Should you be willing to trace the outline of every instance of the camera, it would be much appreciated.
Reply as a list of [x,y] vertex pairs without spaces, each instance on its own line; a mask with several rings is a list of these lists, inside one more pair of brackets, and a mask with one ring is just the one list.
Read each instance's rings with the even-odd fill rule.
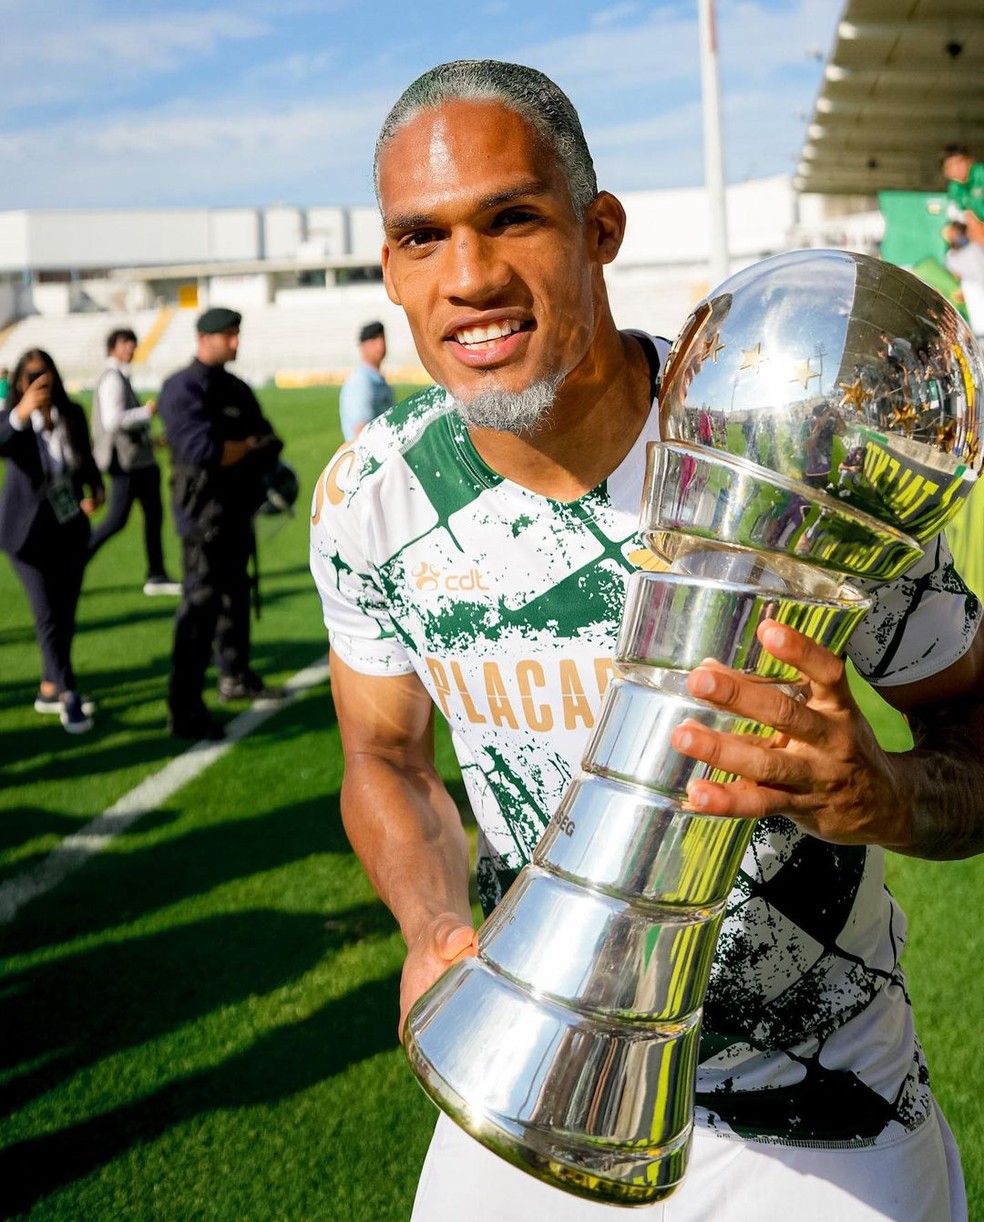
[[40,369],[36,370],[30,371],[26,373],[26,382],[28,386],[39,378],[46,375],[48,371],[44,369]]

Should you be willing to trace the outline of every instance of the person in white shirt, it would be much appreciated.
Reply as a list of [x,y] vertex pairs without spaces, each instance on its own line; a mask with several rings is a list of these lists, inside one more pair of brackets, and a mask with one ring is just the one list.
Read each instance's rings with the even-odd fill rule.
[[951,221],[941,230],[948,247],[944,260],[946,268],[960,281],[960,288],[971,327],[977,337],[984,336],[984,246],[969,239],[967,225],[959,221]]
[[112,331],[108,336],[106,366],[95,388],[92,411],[93,449],[99,469],[112,475],[109,507],[105,519],[92,534],[89,545],[90,560],[106,542],[125,527],[135,500],[140,503],[144,520],[144,543],[147,560],[147,573],[142,592],[148,595],[179,595],[182,585],[169,577],[165,567],[162,542],[163,513],[160,486],[160,471],[156,461],[150,427],[156,408],[155,400],[141,405],[129,377],[130,365],[138,342],[133,330],[122,328]]

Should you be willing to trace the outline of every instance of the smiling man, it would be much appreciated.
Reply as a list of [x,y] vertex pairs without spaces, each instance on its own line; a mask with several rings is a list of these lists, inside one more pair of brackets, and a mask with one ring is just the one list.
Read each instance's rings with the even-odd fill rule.
[[[622,241],[625,214],[614,196],[599,190],[576,112],[561,90],[535,70],[486,60],[440,65],[411,85],[384,123],[376,149],[376,180],[385,233],[383,263],[387,293],[406,311],[421,359],[438,384],[370,424],[330,462],[314,496],[311,563],[330,635],[332,688],[346,756],[341,810],[350,840],[407,941],[400,1018],[455,957],[475,950],[468,896],[468,851],[459,816],[434,766],[432,733],[435,708],[451,725],[466,787],[480,828],[477,889],[488,913],[529,858],[580,758],[609,677],[628,573],[650,560],[636,531],[646,445],[659,437],[654,395],[666,342],[615,328],[603,278]],[[676,749],[707,760],[723,754],[744,783],[695,786],[690,799],[708,813],[762,818],[742,870],[742,887],[759,888],[789,866],[788,902],[729,911],[722,931],[728,961],[715,966],[705,1012],[694,1150],[686,1182],[669,1202],[639,1212],[669,1222],[747,1222],[898,1219],[931,1222],[967,1216],[956,1148],[930,1094],[898,963],[901,917],[881,883],[881,843],[917,856],[963,856],[982,847],[978,808],[981,664],[980,607],[952,575],[944,546],[922,561],[919,590],[887,588],[878,602],[886,631],[868,633],[854,662],[912,715],[921,750],[892,758],[879,750],[851,698],[839,660],[787,629],[765,628],[764,645],[811,680],[813,697],[805,707],[715,666],[699,667],[688,679],[693,693],[778,728],[790,742],[782,751],[680,728]],[[417,1222],[469,1219],[570,1220],[623,1216],[625,1211],[569,1197],[497,1159],[442,1116],[422,1174],[414,1215]],[[819,968],[802,954],[814,913],[803,897],[816,895],[830,949]],[[906,684],[905,671],[917,658],[928,679]]]

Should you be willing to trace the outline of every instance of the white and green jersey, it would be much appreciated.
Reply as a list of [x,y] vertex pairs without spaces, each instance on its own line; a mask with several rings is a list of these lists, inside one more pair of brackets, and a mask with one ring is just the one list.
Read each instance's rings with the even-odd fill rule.
[[[656,411],[622,463],[604,483],[572,503],[555,502],[501,478],[482,461],[444,391],[434,387],[395,407],[333,456],[314,497],[311,562],[334,652],[355,671],[378,676],[416,673],[451,726],[468,794],[481,832],[477,883],[488,912],[530,856],[578,765],[609,680],[628,574],[653,562],[637,531],[647,443],[658,436]],[[904,938],[904,918],[884,886],[882,850],[828,845],[804,835],[786,818],[759,822],[728,905],[705,1008],[698,1087],[699,1121],[744,1135],[812,1143],[855,1144],[882,1141],[921,1122],[929,1105],[928,1087],[898,961]],[[910,575],[876,589],[873,609],[851,645],[859,671],[881,684],[908,683],[947,667],[967,648],[981,615],[978,602],[961,583],[941,540]]]

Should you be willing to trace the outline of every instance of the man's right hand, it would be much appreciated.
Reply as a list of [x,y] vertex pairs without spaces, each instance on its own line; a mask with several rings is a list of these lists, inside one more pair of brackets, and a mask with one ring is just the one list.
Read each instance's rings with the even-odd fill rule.
[[413,1005],[426,990],[457,960],[477,954],[479,937],[471,925],[463,924],[460,917],[453,913],[443,913],[430,920],[411,941],[402,972],[399,1035],[402,1043],[407,1015]]

